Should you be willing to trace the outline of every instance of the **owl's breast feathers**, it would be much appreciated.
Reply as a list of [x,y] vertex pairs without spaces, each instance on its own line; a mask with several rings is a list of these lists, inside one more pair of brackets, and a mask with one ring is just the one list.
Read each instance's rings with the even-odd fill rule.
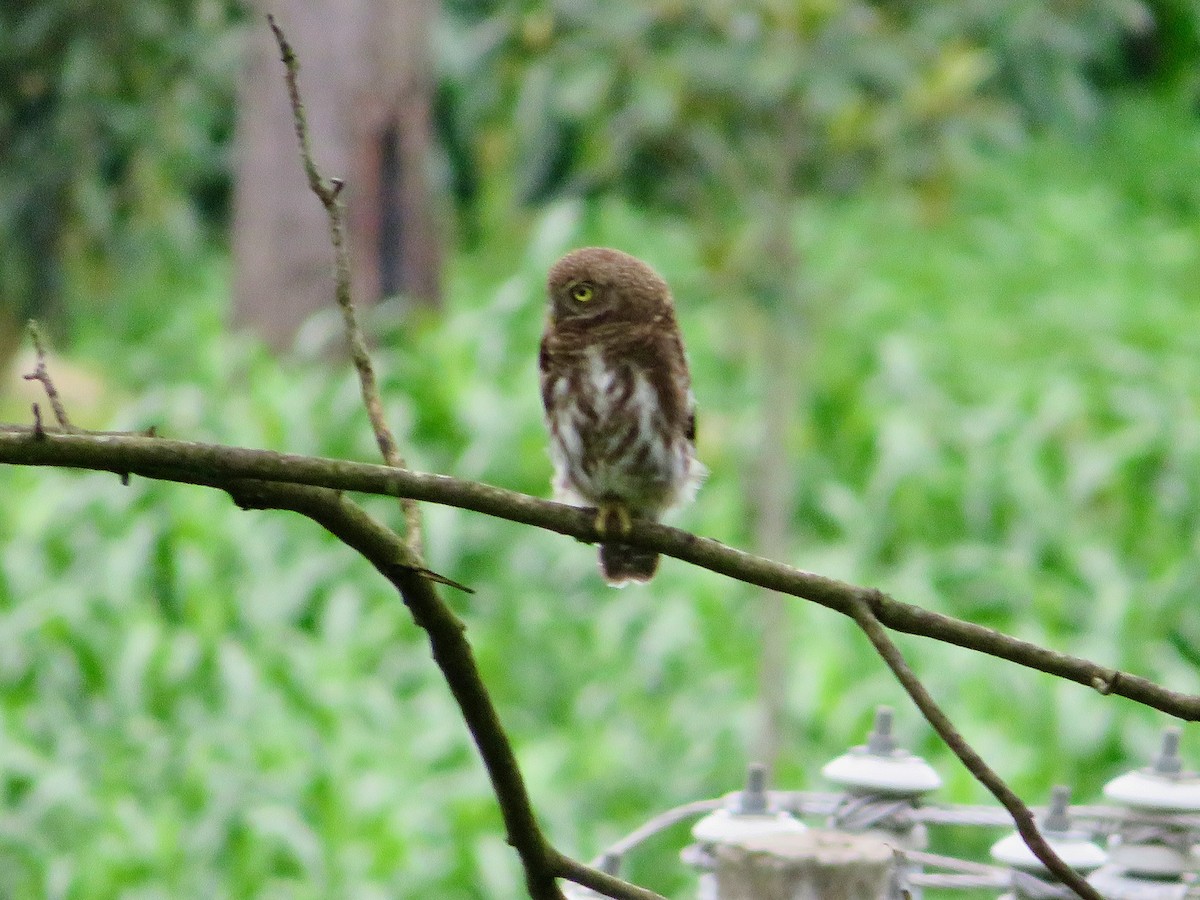
[[687,417],[691,414],[690,379],[683,348],[672,316],[669,322],[660,323],[657,316],[654,321],[639,324],[625,323],[598,323],[588,326],[574,322],[563,322],[543,336],[539,359],[543,400],[548,409],[547,374],[567,374],[578,380],[589,375],[611,389],[614,378],[624,384],[631,375],[645,377],[655,392],[666,426],[685,429]]
[[567,322],[548,330],[542,341],[540,357],[541,390],[551,435],[551,453],[556,469],[556,485],[561,498],[597,504],[619,499],[639,514],[655,517],[690,494],[701,470],[694,458],[694,414],[688,373],[681,343],[673,321],[637,323]]

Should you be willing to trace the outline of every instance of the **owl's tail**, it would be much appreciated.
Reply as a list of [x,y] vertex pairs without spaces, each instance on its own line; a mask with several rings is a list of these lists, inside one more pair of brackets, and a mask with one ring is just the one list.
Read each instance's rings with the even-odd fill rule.
[[642,550],[623,543],[602,543],[599,548],[599,558],[602,575],[610,586],[623,587],[632,582],[643,583],[649,581],[656,572],[659,561],[659,553]]

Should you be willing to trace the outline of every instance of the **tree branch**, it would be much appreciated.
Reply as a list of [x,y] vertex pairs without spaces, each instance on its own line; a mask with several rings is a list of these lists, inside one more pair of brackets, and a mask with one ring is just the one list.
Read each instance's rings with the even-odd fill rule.
[[564,856],[547,842],[536,819],[517,760],[480,675],[462,622],[453,614],[415,563],[420,562],[409,545],[338,491],[325,488],[248,479],[225,479],[214,477],[203,482],[226,491],[242,509],[287,509],[313,520],[365,558],[397,589],[417,625],[428,634],[432,654],[460,709],[486,767],[504,819],[508,840],[521,859],[530,896],[536,900],[564,900],[554,879],[561,877],[592,887],[617,900],[664,900],[659,895],[625,882]]
[[591,867],[551,850],[550,855],[550,864],[554,872],[559,876],[610,897],[622,900],[666,900],[662,896],[654,892],[628,883],[617,877]]
[[907,664],[897,646],[891,640],[873,610],[883,597],[878,592],[865,590],[851,599],[851,615],[928,722],[974,777],[989,790],[1010,814],[1020,835],[1033,853],[1057,879],[1085,900],[1104,900],[1099,893],[1061,859],[1041,834],[1033,814],[1007,784],[965,740]]
[[[408,468],[398,448],[398,444],[386,423],[376,377],[352,299],[350,262],[346,242],[344,219],[345,209],[340,196],[345,183],[339,179],[324,180],[317,168],[311,150],[306,115],[298,86],[299,60],[272,14],[268,14],[267,19],[276,40],[285,68],[285,77],[301,159],[310,188],[326,210],[335,261],[335,298],[342,315],[351,357],[359,379],[362,398],[381,454],[388,466],[401,469]],[[407,544],[419,560],[422,550],[420,509],[412,498],[400,497],[405,520]]]
[[[71,432],[76,430],[69,420],[65,406],[49,373],[46,363],[47,354],[44,339],[40,328],[35,320],[29,319],[27,326],[35,352],[35,370],[23,376],[24,380],[37,381],[41,384],[49,402],[59,427],[64,431]],[[34,414],[40,423],[40,411],[34,403]]]
[[[77,468],[130,474],[183,483],[212,484],[217,479],[249,478],[400,497],[457,507],[549,530],[594,544],[599,538],[589,511],[470,481],[376,465],[134,435],[67,434],[47,429],[39,438],[31,427],[0,426],[0,463]],[[1170,690],[1145,678],[1106,667],[980,626],[881,595],[873,611],[880,623],[893,630],[923,636],[983,653],[1141,703],[1186,721],[1200,721],[1200,696]],[[853,602],[863,588],[739,551],[715,541],[662,525],[636,520],[626,542],[752,584],[800,597],[853,618]]]
[[535,900],[563,900],[549,865],[549,849],[536,820],[516,758],[475,664],[473,652],[465,636],[465,626],[437,595],[429,581],[412,571],[419,560],[403,541],[338,492],[327,489],[248,481],[233,481],[221,486],[245,509],[289,509],[313,519],[341,541],[361,554],[397,589],[415,621],[429,636],[432,655],[458,704],[487,769],[503,815],[509,841],[521,858],[530,895]]

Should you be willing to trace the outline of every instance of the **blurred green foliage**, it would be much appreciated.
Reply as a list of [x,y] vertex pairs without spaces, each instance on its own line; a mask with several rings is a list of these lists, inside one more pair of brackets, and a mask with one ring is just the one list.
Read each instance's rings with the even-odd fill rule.
[[[1027,121],[1059,127],[1094,125],[1110,91],[1136,83],[1195,101],[1200,57],[1200,11],[1191,0],[950,0],[887,2],[828,0],[810,3],[659,0],[643,4],[570,0],[448,0],[438,30],[439,86],[437,116],[445,180],[459,200],[463,235],[480,237],[522,201],[613,191],[710,217],[706,258],[729,254],[762,190],[775,197],[779,162],[808,189],[844,189],[879,171],[922,182],[939,196],[946,176],[977,141],[1011,140]],[[112,303],[130,280],[151,284],[186,275],[229,221],[230,158],[240,41],[250,18],[241,0],[11,0],[0,7],[0,358],[17,324],[33,311],[73,338],[72,322],[99,315],[120,330],[152,328],[156,309]]]
[[[1200,283],[1200,135],[1190,111],[1140,100],[1120,104],[1090,149],[1053,136],[975,158],[932,220],[919,193],[896,187],[813,200],[795,233],[822,303],[810,324],[812,414],[797,425],[793,563],[825,574],[878,585],[905,599],[1148,676],[1183,691],[1200,691],[1197,539],[1200,502],[1200,417],[1196,397],[1196,285]],[[451,700],[402,604],[367,566],[310,524],[281,513],[241,512],[217,492],[103,476],[9,469],[0,472],[0,780],[0,895],[15,897],[520,897],[522,883],[482,771]],[[592,548],[513,524],[427,506],[429,564],[479,591],[446,595],[464,619],[552,840],[585,857],[666,806],[736,788],[753,738],[756,642],[749,589],[669,560],[648,589],[611,592],[598,579]],[[713,474],[679,524],[738,546],[747,544],[749,481],[761,426],[763,372],[744,357],[745,332],[759,327],[707,272],[697,231],[674,219],[606,198],[556,203],[456,258],[444,316],[403,320],[387,305],[368,316],[381,343],[387,411],[414,466],[546,495],[549,474],[534,371],[545,268],[566,247],[595,242],[635,250],[666,274],[677,294],[701,406],[700,454]],[[281,363],[221,329],[226,270],[219,258],[158,289],[177,298],[136,342],[96,320],[79,345],[127,395],[109,421],[72,411],[87,427],[158,428],[166,435],[374,460],[375,454],[351,374],[318,358]],[[1063,781],[1091,800],[1105,780],[1148,757],[1165,722],[1159,714],[964,651],[906,637],[902,647],[968,738],[1032,802]],[[902,737],[946,776],[945,799],[984,801],[983,793],[930,735],[849,621],[798,602],[789,611],[793,650],[787,748],[778,781],[818,788],[820,765],[863,737],[876,703],[896,705]],[[635,859],[632,876],[681,897],[689,881],[674,857],[682,829]],[[955,833],[939,848],[979,854],[987,845]],[[374,513],[395,522],[395,503],[371,500]],[[337,333],[333,314],[310,330]]]
[[1016,136],[1023,121],[1077,127],[1095,124],[1107,87],[1139,81],[1197,89],[1193,67],[1200,51],[1200,12],[1184,1],[1111,0],[1092,2],[872,2],[865,0],[706,2],[485,2],[454,0],[447,2],[438,51],[446,74],[442,84],[444,141],[457,161],[461,196],[514,189],[524,199],[619,189],[635,199],[690,211],[723,195],[725,208],[758,200],[747,195],[763,184],[778,190],[777,166],[785,165],[784,183],[806,189],[844,189],[881,170],[902,179],[933,180],[976,141]]
[[112,292],[114,278],[163,277],[165,269],[181,269],[193,263],[228,216],[238,34],[236,26],[243,16],[238,0],[54,0],[9,0],[0,6],[0,358],[4,357],[12,326],[33,312],[62,328],[65,303],[75,320],[92,315],[120,317],[102,303]]

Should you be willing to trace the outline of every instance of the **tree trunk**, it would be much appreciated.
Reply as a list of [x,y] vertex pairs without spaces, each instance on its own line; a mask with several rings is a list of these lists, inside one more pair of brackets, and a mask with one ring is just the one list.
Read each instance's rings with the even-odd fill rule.
[[[758,462],[754,530],[755,549],[766,558],[788,560],[793,554],[792,516],[796,490],[792,433],[800,398],[797,343],[803,341],[802,329],[797,327],[800,316],[777,311],[768,314],[763,336],[761,358],[766,368],[763,403],[763,439]],[[787,683],[791,667],[789,655],[794,631],[790,624],[791,598],[765,589],[759,599],[760,654],[759,659],[759,722],[754,757],[774,772],[784,743],[788,701]]]
[[[756,268],[766,325],[762,338],[761,357],[764,367],[763,438],[760,452],[754,530],[756,550],[770,559],[789,559],[794,547],[793,516],[797,482],[795,448],[792,433],[800,409],[808,406],[809,389],[805,383],[811,346],[809,298],[802,258],[794,242],[793,226],[801,200],[794,183],[802,140],[802,108],[797,104],[783,107],[777,120],[778,151],[765,174],[772,188],[755,205],[767,227],[759,232],[759,264]],[[760,601],[759,722],[756,757],[773,772],[783,746],[788,704],[787,680],[791,669],[789,636],[793,634],[790,598],[764,590]]]
[[[775,198],[764,198],[761,207],[773,226],[766,232],[761,252],[766,289],[763,329],[759,351],[764,370],[764,394],[761,408],[763,430],[755,489],[755,518],[753,524],[756,551],[770,559],[789,559],[794,551],[793,518],[796,489],[794,428],[800,408],[807,405],[804,364],[810,342],[806,292],[801,261],[791,239],[791,225],[795,207],[782,180]],[[783,746],[788,704],[787,682],[791,668],[791,600],[782,595],[765,589],[760,597],[759,722],[755,757],[773,772]]]
[[[428,35],[434,8],[430,0],[279,0],[274,12],[300,59],[300,82],[316,164],[326,177],[343,178],[355,300],[367,304],[398,292],[419,302],[434,303],[439,299],[441,243],[427,165],[431,136],[430,114],[433,80]],[[253,30],[240,111],[234,234],[235,281],[234,324],[254,329],[275,348],[287,348],[304,320],[332,302],[332,255],[325,212],[306,185],[277,49],[266,26]]]

